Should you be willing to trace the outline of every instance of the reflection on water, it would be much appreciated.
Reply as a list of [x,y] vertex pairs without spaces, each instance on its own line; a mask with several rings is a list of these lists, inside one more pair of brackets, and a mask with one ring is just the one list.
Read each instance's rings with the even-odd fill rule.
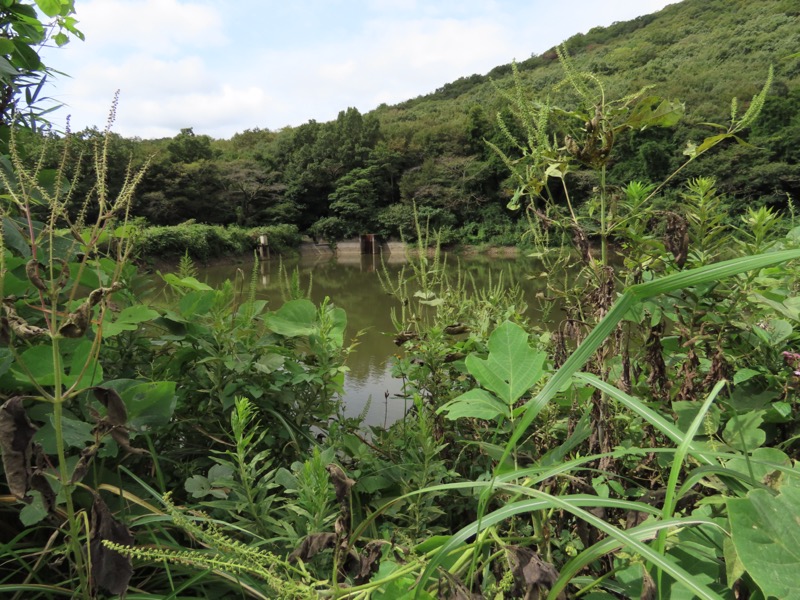
[[[282,261],[285,272],[299,271],[301,288],[306,290],[311,282],[311,299],[318,304],[327,296],[333,303],[346,310],[348,321],[347,335],[350,340],[357,338],[357,346],[348,358],[347,365],[350,369],[345,382],[345,415],[353,417],[361,414],[369,402],[364,421],[368,426],[390,424],[403,416],[408,404],[401,396],[402,382],[391,377],[391,357],[400,352],[393,342],[394,332],[389,312],[395,301],[382,289],[378,273],[383,268],[380,255],[353,255],[334,256],[307,256]],[[448,259],[447,268],[455,274],[457,268],[470,276],[478,287],[496,280],[502,271],[505,282],[518,282],[522,287],[529,305],[533,304],[532,296],[542,288],[541,269],[537,262],[523,258],[494,258],[475,256]],[[271,309],[277,309],[282,304],[280,263],[274,259],[259,264],[259,297],[267,300]],[[217,265],[201,268],[199,279],[213,286],[233,277],[239,268],[247,275],[252,269],[252,261],[226,265]],[[384,256],[387,271],[395,280],[404,262],[403,256]]]

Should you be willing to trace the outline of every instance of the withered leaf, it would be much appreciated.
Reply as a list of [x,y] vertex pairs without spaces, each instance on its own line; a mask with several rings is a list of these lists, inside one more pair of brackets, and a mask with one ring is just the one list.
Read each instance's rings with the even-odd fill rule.
[[33,258],[26,263],[26,274],[28,278],[34,286],[41,291],[49,293],[49,289],[44,283],[39,274],[39,269],[41,265],[37,259]]
[[63,336],[69,338],[79,338],[86,334],[91,320],[91,309],[107,295],[120,290],[123,286],[118,282],[116,282],[109,287],[101,287],[92,291],[86,299],[72,314],[71,312],[59,328],[59,333]]
[[10,491],[19,501],[24,499],[30,486],[32,446],[31,441],[37,429],[29,419],[25,410],[22,397],[17,396],[9,399],[0,408],[0,449],[2,449],[2,461]]
[[107,412],[107,420],[110,425],[115,426],[124,426],[127,422],[127,411],[126,406],[115,389],[97,386],[91,388],[96,399],[103,404]]
[[[527,600],[534,600],[547,596],[547,591],[551,588],[560,575],[553,565],[541,559],[537,553],[527,547],[509,546],[508,551],[514,579],[516,591]],[[563,593],[558,596],[559,600],[565,598]]]
[[298,560],[307,561],[320,552],[327,549],[333,548],[336,544],[338,538],[335,533],[325,532],[327,533],[316,533],[308,535],[298,547],[289,555],[289,562],[295,562]]
[[121,545],[131,546],[134,540],[130,532],[124,524],[114,518],[107,506],[99,495],[95,495],[92,507],[90,537],[91,573],[93,584],[112,594],[122,594],[127,590],[128,584],[133,572],[131,560],[114,550],[108,548],[103,544],[103,540],[108,540]]
[[91,413],[97,424],[94,429],[95,433],[101,436],[108,434],[125,452],[144,455],[149,454],[147,450],[131,446],[129,433],[126,426],[127,420],[127,410],[124,402],[116,391],[110,388],[98,386],[91,388],[95,396],[106,408],[107,414],[102,419],[95,410],[91,408]]
[[96,445],[84,447],[81,453],[79,460],[74,468],[70,481],[71,485],[80,481],[84,478],[93,459],[96,454],[98,449]]
[[70,275],[69,265],[65,260],[58,258],[53,258],[52,261],[60,265],[60,272],[57,280],[55,281],[52,289],[47,286],[42,279],[40,273],[41,264],[37,259],[33,258],[26,263],[26,274],[33,285],[41,291],[46,293],[51,294],[63,288],[68,282]]
[[642,589],[640,597],[641,600],[655,600],[658,596],[657,588],[653,579],[645,565],[642,565],[643,578],[642,581]]
[[355,482],[353,479],[347,477],[343,470],[337,465],[332,463],[325,466],[331,478],[337,501],[341,504],[349,504],[349,493]]
[[23,318],[18,315],[11,301],[5,300],[3,304],[5,315],[2,320],[2,326],[4,333],[4,338],[8,338],[7,331],[9,329],[19,338],[25,340],[40,336],[46,334],[47,330],[40,327],[28,324]]

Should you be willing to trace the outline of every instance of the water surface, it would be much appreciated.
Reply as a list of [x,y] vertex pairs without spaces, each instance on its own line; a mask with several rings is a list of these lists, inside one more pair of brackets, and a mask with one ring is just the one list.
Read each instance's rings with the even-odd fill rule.
[[[281,276],[298,270],[302,288],[306,290],[311,283],[311,299],[318,304],[327,296],[333,303],[346,311],[348,322],[346,338],[357,342],[357,346],[348,358],[347,365],[350,370],[346,377],[344,395],[345,414],[352,418],[364,412],[364,424],[385,426],[402,417],[409,403],[402,396],[402,381],[391,377],[391,358],[402,351],[392,342],[396,333],[391,320],[391,309],[398,303],[382,288],[379,273],[385,268],[394,280],[405,261],[392,255],[383,266],[379,255],[352,255],[339,257],[321,256],[306,256],[290,259],[264,261],[258,267],[259,297],[267,300],[271,309],[276,310],[283,302]],[[447,257],[446,268],[455,276],[457,268],[472,278],[477,286],[487,285],[491,281],[496,282],[501,273],[505,282],[518,282],[523,289],[528,304],[533,304],[533,296],[543,287],[541,267],[536,261],[524,258],[499,258],[478,255],[466,257]],[[254,263],[245,261],[199,268],[199,279],[213,286],[235,277],[238,268],[248,280]]]

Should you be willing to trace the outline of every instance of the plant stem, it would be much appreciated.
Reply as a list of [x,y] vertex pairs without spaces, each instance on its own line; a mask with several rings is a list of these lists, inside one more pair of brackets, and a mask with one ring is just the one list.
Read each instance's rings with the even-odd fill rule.
[[86,598],[90,598],[87,574],[84,565],[83,551],[79,541],[81,533],[81,524],[76,514],[72,496],[73,484],[70,483],[65,449],[65,444],[63,432],[63,406],[65,399],[62,390],[62,364],[60,352],[59,335],[55,334],[51,336],[54,371],[53,416],[53,424],[55,435],[58,460],[59,478],[65,500],[69,535],[67,546],[73,555],[74,563],[80,582],[77,594]]

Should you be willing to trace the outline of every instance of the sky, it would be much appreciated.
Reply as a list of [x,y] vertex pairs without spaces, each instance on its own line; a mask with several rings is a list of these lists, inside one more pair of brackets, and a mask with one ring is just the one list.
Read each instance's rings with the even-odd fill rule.
[[68,114],[73,132],[92,126],[104,128],[115,92],[120,93],[114,131],[126,137],[153,138],[172,137],[188,126],[196,133],[226,140],[237,132],[255,128],[275,130],[313,120],[323,122],[335,119],[339,111],[354,106],[364,114],[382,103],[393,104],[428,93],[461,77],[489,72],[493,67],[540,54],[574,34],[657,11],[675,0],[126,0],[76,0],[76,16],[86,41],[74,40],[62,48],[43,49],[44,64],[62,73],[49,88],[48,95],[66,106],[50,116],[54,125],[62,130]]

